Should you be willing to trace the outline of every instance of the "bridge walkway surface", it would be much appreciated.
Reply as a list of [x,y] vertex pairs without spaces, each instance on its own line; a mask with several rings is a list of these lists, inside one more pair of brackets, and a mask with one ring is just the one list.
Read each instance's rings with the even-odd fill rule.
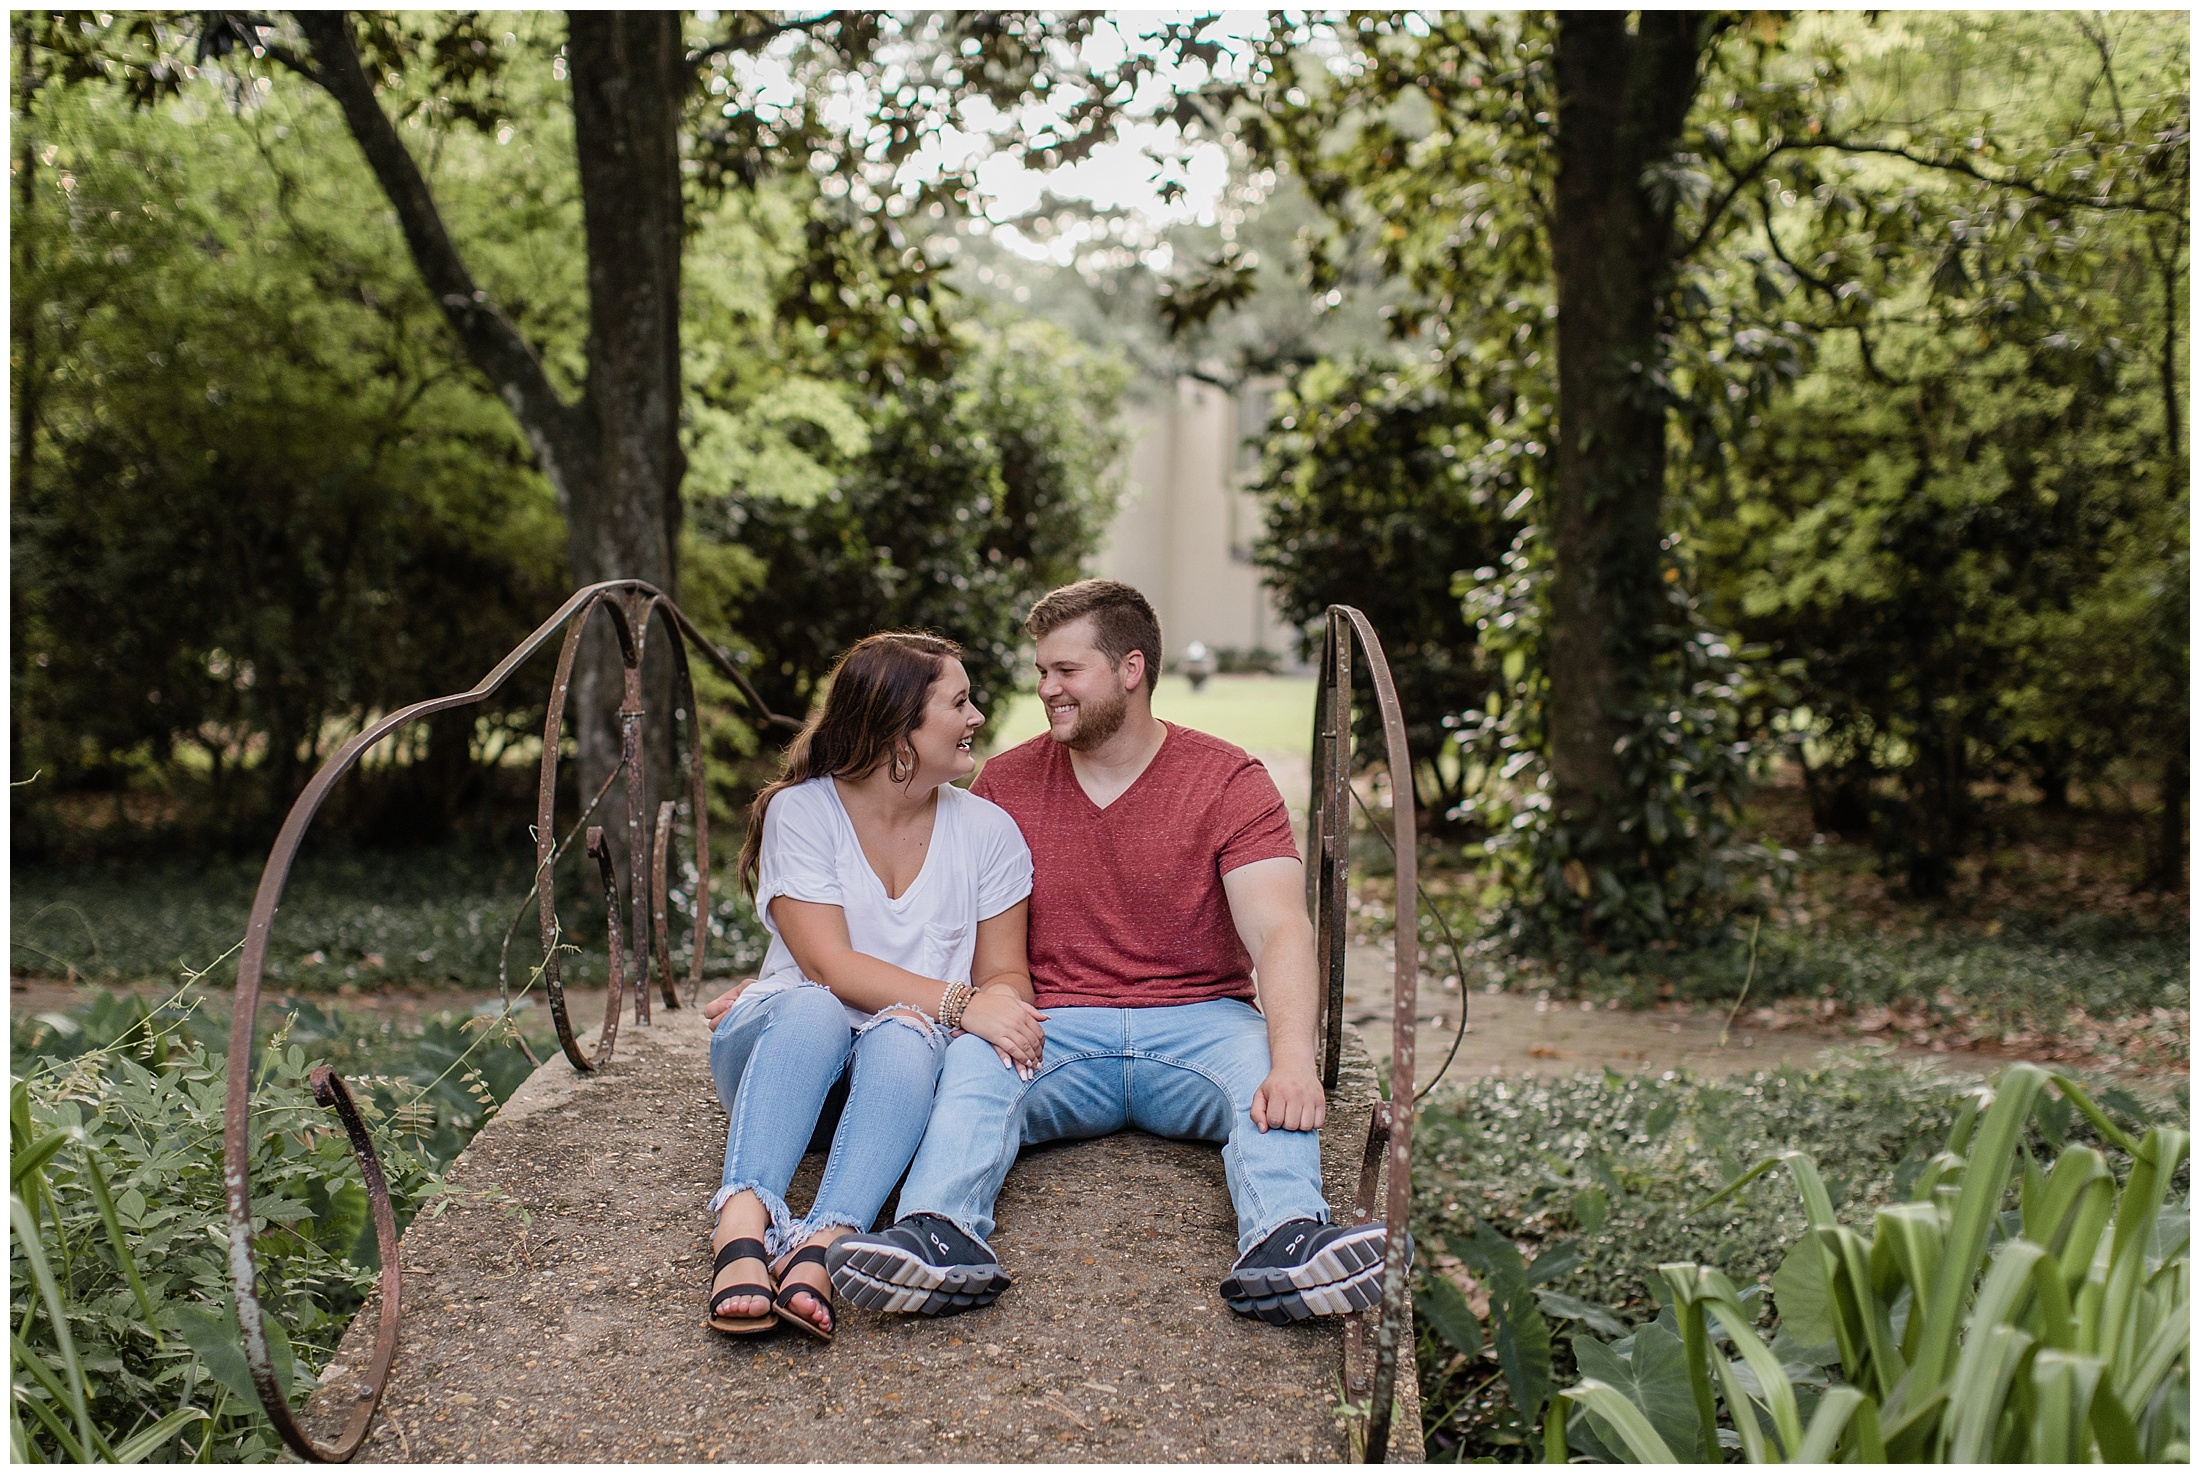
[[[1003,1188],[994,1243],[1018,1283],[992,1308],[941,1319],[890,1317],[840,1304],[837,1340],[819,1344],[793,1330],[734,1340],[700,1325],[709,1266],[707,1200],[718,1181],[726,1121],[707,1072],[707,1029],[697,1009],[658,1010],[652,1027],[625,1023],[612,1062],[590,1077],[555,1056],[532,1076],[453,1164],[450,1207],[404,1234],[401,1339],[388,1390],[359,1459],[376,1461],[1329,1462],[1352,1457],[1342,1403],[1343,1322],[1335,1317],[1278,1329],[1230,1313],[1214,1289],[1234,1260],[1235,1227],[1219,1150],[1134,1134],[1026,1151]],[[1337,1219],[1350,1220],[1376,1086],[1374,1067],[1350,1027],[1323,1137],[1324,1186]],[[306,1415],[316,1436],[332,1437],[357,1395],[379,1307],[369,1300]],[[1408,1321],[1388,1458],[1418,1462],[1423,1456]],[[813,1153],[797,1176],[791,1200],[806,1204],[823,1162]]]

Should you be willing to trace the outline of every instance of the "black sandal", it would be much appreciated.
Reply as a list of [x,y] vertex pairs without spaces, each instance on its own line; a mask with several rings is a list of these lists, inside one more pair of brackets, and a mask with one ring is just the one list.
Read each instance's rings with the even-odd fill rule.
[[[829,1291],[823,1293],[805,1283],[787,1284],[774,1298],[774,1312],[777,1318],[804,1331],[817,1339],[830,1342],[835,1334],[830,1320],[834,1313]],[[778,1273],[781,1278],[798,1265],[814,1263],[823,1266],[826,1261],[826,1245],[810,1245],[794,1252],[781,1263]],[[829,1318],[828,1325],[822,1326],[791,1308],[796,1295],[808,1295]]]
[[[727,1300],[744,1295],[774,1299],[774,1288],[771,1284],[740,1283],[710,1293],[705,1326],[731,1335],[753,1335],[776,1328],[779,1317],[773,1313],[743,1317],[723,1315],[721,1308]],[[767,1265],[767,1280],[769,1275],[767,1254],[763,1243],[753,1238],[737,1238],[724,1245],[717,1253],[713,1267],[712,1282],[732,1264],[744,1259],[753,1259]]]

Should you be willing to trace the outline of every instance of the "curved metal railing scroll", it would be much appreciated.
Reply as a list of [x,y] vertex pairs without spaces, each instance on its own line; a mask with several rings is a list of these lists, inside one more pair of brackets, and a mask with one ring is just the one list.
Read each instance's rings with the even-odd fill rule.
[[[1388,1233],[1382,1300],[1347,1326],[1344,1370],[1348,1403],[1366,1403],[1365,1459],[1381,1463],[1387,1455],[1394,1393],[1406,1327],[1408,1222],[1410,1205],[1418,962],[1418,901],[1412,771],[1402,712],[1381,644],[1365,615],[1348,605],[1329,606],[1316,702],[1308,831],[1308,902],[1326,985],[1322,1078],[1325,1091],[1336,1086],[1341,1056],[1348,868],[1353,645],[1361,650],[1383,725],[1386,764],[1391,777],[1395,862],[1393,1043],[1389,1100],[1374,1103],[1356,1202],[1356,1221],[1373,1218],[1378,1181],[1387,1154],[1388,1178],[1384,1215]],[[1371,1368],[1364,1341],[1372,1320],[1375,1345]]]
[[660,589],[639,580],[611,580],[581,589],[471,689],[407,706],[360,731],[320,768],[289,811],[265,866],[253,904],[239,965],[228,1050],[224,1169],[231,1269],[245,1354],[268,1418],[297,1455],[319,1463],[348,1461],[362,1445],[381,1398],[396,1348],[401,1298],[397,1229],[384,1175],[367,1131],[341,1078],[323,1066],[310,1079],[317,1099],[337,1112],[361,1166],[380,1250],[380,1319],[370,1360],[347,1424],[333,1443],[320,1444],[298,1424],[276,1379],[254,1270],[249,1178],[250,1087],[256,1015],[271,928],[293,862],[309,826],[335,785],[383,738],[424,717],[481,702],[499,691],[520,665],[565,628],[545,727],[538,808],[536,889],[545,957],[543,975],[562,1049],[577,1071],[593,1071],[609,1058],[614,1047],[624,985],[619,890],[611,857],[598,829],[588,834],[606,889],[610,919],[611,983],[604,1027],[592,1059],[573,1035],[561,983],[551,867],[559,851],[552,827],[558,752],[567,695],[583,629],[598,606],[608,613],[622,656],[621,767],[627,790],[627,936],[637,964],[636,1021],[649,1021],[648,983],[654,970],[667,1009],[679,1008],[665,935],[666,863],[674,804],[661,804],[653,825],[644,810],[643,762],[648,716],[642,677],[647,638],[660,615],[671,627],[677,710],[686,714],[684,775],[694,817],[695,931],[688,978],[691,1003],[701,980],[708,923],[708,818],[697,706],[686,652],[691,643],[737,686],[761,725],[798,728],[800,723],[770,711],[734,660],[710,642]]

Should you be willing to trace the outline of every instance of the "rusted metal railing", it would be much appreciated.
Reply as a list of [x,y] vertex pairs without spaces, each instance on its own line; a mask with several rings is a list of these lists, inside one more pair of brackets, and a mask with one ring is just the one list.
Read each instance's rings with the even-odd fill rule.
[[[671,629],[677,710],[685,714],[684,777],[693,815],[694,932],[688,979],[690,1002],[700,984],[707,940],[709,841],[699,719],[686,650],[691,643],[738,687],[761,725],[797,728],[797,721],[770,712],[734,660],[711,643],[661,590],[639,580],[613,580],[582,588],[470,690],[409,705],[360,731],[319,769],[290,810],[261,875],[240,960],[228,1049],[224,1179],[228,1203],[230,1264],[245,1355],[266,1413],[287,1444],[305,1460],[346,1462],[362,1444],[384,1391],[397,1343],[401,1298],[397,1229],[385,1178],[367,1130],[342,1079],[324,1065],[309,1077],[316,1099],[336,1112],[360,1162],[380,1250],[380,1317],[374,1347],[346,1426],[332,1444],[321,1444],[298,1424],[276,1379],[254,1270],[249,1167],[250,1087],[256,1015],[271,929],[290,870],[306,831],[332,789],[377,741],[434,713],[481,703],[501,689],[517,668],[564,629],[544,730],[536,827],[537,857],[532,898],[539,902],[542,973],[561,1047],[577,1071],[591,1072],[611,1058],[623,1001],[626,948],[636,960],[636,1022],[650,1021],[649,986],[653,972],[668,1010],[678,1008],[667,936],[667,868],[675,804],[668,800],[651,816],[645,811],[644,758],[649,716],[642,675],[647,639],[660,618]],[[622,774],[627,796],[627,918],[622,929],[620,888],[612,853],[600,828],[587,829],[587,846],[606,890],[611,977],[604,1023],[593,1058],[579,1044],[571,1026],[560,975],[553,867],[564,848],[553,829],[558,753],[569,688],[584,629],[598,608],[609,617],[622,659],[621,762],[580,815],[579,830]]]
[[[1369,1463],[1385,1461],[1398,1368],[1406,1331],[1408,1223],[1410,1207],[1418,961],[1418,900],[1413,782],[1403,716],[1381,643],[1364,614],[1347,605],[1328,608],[1315,711],[1308,832],[1307,896],[1326,984],[1322,1063],[1324,1090],[1336,1088],[1342,1044],[1350,828],[1349,824],[1353,645],[1361,650],[1382,722],[1393,812],[1395,864],[1393,1040],[1389,1100],[1374,1103],[1355,1204],[1356,1222],[1374,1217],[1378,1184],[1387,1157],[1388,1175],[1384,1214],[1388,1235],[1380,1303],[1352,1317],[1346,1329],[1344,1377],[1347,1403],[1365,1403],[1364,1456]],[[1372,1321],[1374,1346],[1371,1368],[1365,1342]]]

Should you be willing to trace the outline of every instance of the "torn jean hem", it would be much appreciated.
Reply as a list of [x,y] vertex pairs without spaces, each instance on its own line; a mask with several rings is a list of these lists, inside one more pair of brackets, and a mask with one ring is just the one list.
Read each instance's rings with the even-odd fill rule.
[[782,1252],[801,1245],[825,1230],[843,1227],[858,1233],[866,1231],[870,1225],[866,1222],[859,1222],[850,1214],[828,1211],[803,1218],[791,1226],[784,1236]]
[[764,1240],[768,1254],[775,1256],[781,1252],[787,1241],[785,1236],[794,1225],[794,1220],[783,1198],[751,1179],[724,1184],[710,1200],[708,1211],[715,1216],[731,1198],[744,1191],[752,1192],[770,1213],[772,1221]]

